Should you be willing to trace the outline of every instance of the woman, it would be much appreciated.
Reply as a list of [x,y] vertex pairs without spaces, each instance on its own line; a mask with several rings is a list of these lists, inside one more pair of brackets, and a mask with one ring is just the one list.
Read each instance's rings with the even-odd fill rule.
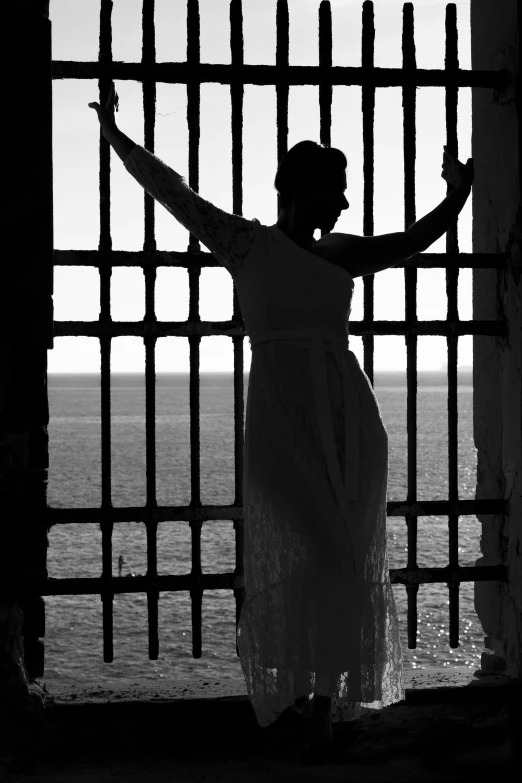
[[263,727],[273,722],[285,708],[311,700],[307,723],[307,759],[315,761],[326,758],[332,744],[332,721],[354,720],[365,709],[383,707],[403,699],[402,659],[396,610],[390,580],[386,545],[387,435],[370,382],[348,346],[348,323],[355,277],[378,272],[426,250],[455,221],[470,193],[473,176],[472,159],[464,166],[444,148],[442,177],[456,188],[439,206],[407,231],[370,238],[331,232],[315,242],[314,231],[330,232],[342,210],[350,206],[345,196],[347,160],[342,152],[304,140],[291,149],[281,163],[274,182],[283,204],[277,223],[271,226],[222,211],[193,192],[175,171],[122,133],[113,119],[117,99],[112,85],[105,108],[93,102],[104,135],[138,183],[193,233],[233,275],[252,349],[246,416],[244,477],[245,597],[237,634],[242,669],[258,723]]

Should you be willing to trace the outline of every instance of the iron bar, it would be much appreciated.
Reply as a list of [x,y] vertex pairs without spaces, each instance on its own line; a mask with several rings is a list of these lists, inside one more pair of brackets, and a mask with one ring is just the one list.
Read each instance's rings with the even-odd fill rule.
[[[405,269],[405,313],[406,321],[413,325],[414,329],[405,335],[407,360],[407,500],[409,505],[415,505],[417,498],[417,349],[418,345],[417,316],[417,268],[408,265]],[[416,221],[415,190],[416,123],[416,87],[408,85],[402,88],[403,108],[404,189],[405,217],[405,231]],[[403,70],[411,72],[416,71],[416,58],[414,34],[414,16],[412,3],[405,3],[403,9],[402,53]],[[416,648],[417,632],[417,602],[418,584],[408,584],[406,588],[407,594],[407,613],[408,647],[412,649]],[[407,566],[411,569],[417,568],[417,516],[410,513],[405,516],[407,531]]]
[[[145,349],[145,419],[146,441],[146,506],[153,509],[157,507],[156,486],[156,387],[155,356],[156,336],[147,332],[143,337]],[[142,62],[152,67],[156,60],[154,10],[154,0],[144,0],[142,8]],[[147,79],[143,83],[144,131],[145,147],[154,153],[155,143],[156,84],[152,79]],[[156,589],[150,588],[147,592],[148,643],[150,660],[157,660],[159,655],[158,604],[159,594]],[[144,252],[151,253],[156,252],[155,225],[155,200],[144,190]],[[157,577],[157,521],[149,519],[146,523],[147,549],[147,577],[152,583]],[[146,320],[155,323],[154,293],[156,278],[156,268],[149,265],[144,268],[145,282]]]
[[[319,70],[321,75],[319,87],[320,131],[320,143],[329,147],[331,143],[332,101],[333,88],[330,79],[332,64],[332,23],[330,3],[326,0],[322,0],[319,7],[318,34]],[[322,231],[322,236],[329,232]]]
[[[374,230],[374,124],[375,102],[375,87],[370,80],[370,75],[374,68],[374,47],[375,35],[373,2],[365,0],[362,11],[362,49],[361,58],[363,74],[368,78],[362,86],[363,155],[363,182],[364,186],[363,195],[363,236],[373,236]],[[374,336],[370,333],[363,333],[363,358],[364,370],[372,386],[374,385]],[[363,280],[363,297],[364,319],[368,322],[374,322],[374,275],[366,275]]]
[[[247,336],[245,328],[232,321],[165,322],[161,321],[142,322],[130,321],[111,321],[105,325],[95,321],[55,321],[55,336],[95,336],[99,337],[132,336],[143,337],[148,334],[158,337],[171,336],[187,337],[219,335],[234,336]],[[505,336],[507,332],[506,322],[502,321],[467,321],[449,322],[445,320],[431,321],[350,321],[350,335],[406,335],[410,333],[420,335],[447,335],[454,334],[460,336],[472,334],[496,336]]]
[[[144,576],[113,577],[110,582],[110,588],[113,594],[144,593],[153,590],[160,592],[200,592],[225,589],[232,590],[237,588],[234,573],[202,574],[198,576],[191,574],[159,576],[153,581]],[[457,578],[459,582],[492,581],[506,581],[508,577],[508,566],[504,564],[490,566],[462,566],[457,569],[443,568],[389,569],[391,584],[415,585],[437,583],[442,584]],[[0,592],[7,595],[11,592],[16,596],[49,595],[96,595],[108,590],[102,577],[61,578],[35,579],[28,580],[15,576],[9,579],[0,578]]]
[[[189,387],[190,413],[191,480],[191,507],[201,507],[200,488],[200,377],[199,373],[201,336],[196,334],[189,337],[190,389]],[[187,122],[189,130],[189,186],[194,192],[199,192],[200,99],[201,85],[197,77],[190,80],[187,85]],[[200,62],[200,21],[199,6],[197,2],[187,2],[187,62],[194,75]],[[201,615],[202,611],[202,589],[194,586],[191,591],[192,653],[194,658],[201,658],[202,642]],[[189,320],[199,323],[199,285],[201,270],[193,267],[189,272]],[[191,521],[192,574],[196,577],[201,576],[201,523]],[[200,251],[200,243],[194,235],[190,233],[188,251]]]
[[[148,508],[144,506],[113,507],[110,511],[99,508],[56,508],[48,507],[44,514],[32,517],[36,525],[40,525],[43,520],[49,530],[54,524],[83,523],[99,523],[106,516],[112,523],[127,522],[145,522],[152,520],[159,522],[168,522],[174,524],[181,521],[199,520],[205,522],[211,522],[219,520],[241,520],[242,507],[238,505],[200,505],[199,507],[191,506],[160,506],[156,508]],[[509,509],[509,501],[503,498],[493,499],[476,499],[461,499],[452,504],[447,500],[418,501],[414,504],[409,504],[405,501],[387,501],[387,516],[405,516],[409,514],[419,516],[446,516],[454,512],[460,516],[481,514],[488,515],[507,514]],[[10,522],[6,522],[4,526],[8,526]]]
[[[288,150],[288,118],[289,96],[289,80],[285,77],[290,73],[289,58],[289,16],[287,0],[277,0],[276,13],[276,69],[279,76],[277,82],[271,82],[276,87],[276,121],[277,143],[277,161],[278,167]],[[277,211],[279,216],[281,209],[281,200],[279,192],[277,198]]]
[[[241,82],[230,86],[231,104],[232,165],[232,190],[233,204],[232,213],[238,215],[243,215],[243,120],[244,86]],[[243,65],[244,59],[242,0],[231,0],[230,7],[230,44],[232,68],[237,69]],[[233,284],[233,320],[238,321],[242,320],[239,301],[235,284]]]
[[[234,480],[235,495],[234,505],[243,506],[243,455],[244,433],[244,361],[243,338],[236,335],[233,339],[234,371]],[[232,167],[232,180],[233,214],[243,215],[243,118],[244,84],[230,85],[231,99]],[[230,38],[231,60],[233,68],[240,68],[244,62],[243,16],[241,0],[230,0]],[[243,519],[234,521],[236,548],[236,561],[234,575],[235,585],[243,575]],[[236,622],[236,634],[242,607],[245,599],[245,590],[242,584],[234,590]],[[235,282],[233,288],[233,309],[232,320],[244,324]],[[239,648],[236,635],[236,654],[239,658]]]
[[[458,427],[457,376],[458,334],[446,334],[448,357],[447,369],[448,373],[448,458],[449,483],[449,502],[454,503],[458,498]],[[456,5],[452,3],[446,6],[446,42],[445,69],[454,77],[458,70],[458,50]],[[447,83],[445,93],[447,142],[448,150],[458,158],[457,112],[458,108],[458,87]],[[450,646],[455,649],[459,643],[459,581],[454,581],[449,585],[449,606]],[[458,289],[458,266],[446,270],[447,316],[454,324],[458,322],[457,293]],[[449,539],[449,565],[454,568],[458,563],[458,514],[452,513],[448,516]],[[456,256],[459,251],[458,242],[458,219],[446,232],[446,252]],[[448,183],[447,195],[454,189]]]
[[[210,252],[199,251],[195,252],[175,251],[131,251],[115,250],[103,253],[97,250],[62,250],[54,249],[54,266],[86,266],[99,267],[107,263],[112,267],[174,267],[178,268],[207,267],[224,267]],[[404,268],[413,265],[419,268],[448,268],[454,266],[461,268],[491,268],[504,269],[506,261],[506,254],[478,253],[461,253],[447,256],[443,253],[419,253],[404,262],[395,264],[393,268]],[[22,248],[19,255],[23,256]]]
[[[101,365],[101,430],[102,512],[100,525],[102,536],[102,572],[100,596],[102,604],[103,652],[104,662],[112,662],[114,654],[113,647],[113,593],[111,588],[112,570],[112,534],[113,524],[106,512],[112,511],[111,429],[111,344],[112,336],[107,328],[111,323],[111,270],[108,253],[112,250],[112,244],[110,214],[111,194],[110,183],[110,145],[101,134],[100,126],[100,230],[99,251],[104,254],[105,263],[100,268],[100,312],[99,325],[104,331],[100,335]],[[112,0],[102,0],[100,10],[99,62],[109,69],[112,62],[112,29],[111,24]],[[99,81],[100,106],[106,104],[110,87],[110,78],[107,71],[101,71]]]
[[[93,80],[103,77],[111,80],[140,82],[148,79],[167,84],[214,83],[226,85],[240,84],[288,86],[320,85],[321,79],[319,66],[288,65],[283,73],[280,68],[276,57],[276,65],[258,65],[244,64],[235,68],[231,64],[173,63],[155,63],[151,68],[138,63],[113,62],[104,65],[96,62],[81,62],[54,60],[52,64],[52,79],[82,79]],[[363,86],[371,89],[413,85],[421,87],[446,87],[452,77],[443,69],[417,69],[413,75],[400,68],[373,67],[369,72],[362,67],[332,66],[329,79],[333,85],[352,86]],[[455,77],[458,87],[470,87],[505,91],[508,75],[506,70],[476,70],[459,69]],[[286,0],[281,0],[281,6],[286,6]]]

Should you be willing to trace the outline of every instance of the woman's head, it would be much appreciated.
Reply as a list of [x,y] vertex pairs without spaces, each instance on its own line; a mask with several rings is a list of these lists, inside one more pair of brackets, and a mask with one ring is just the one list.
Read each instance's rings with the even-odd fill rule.
[[289,150],[280,163],[275,178],[274,185],[280,196],[281,210],[294,209],[305,213],[320,227],[334,225],[341,211],[349,206],[345,196],[347,159],[343,152],[337,148],[327,147],[306,139],[298,143]]

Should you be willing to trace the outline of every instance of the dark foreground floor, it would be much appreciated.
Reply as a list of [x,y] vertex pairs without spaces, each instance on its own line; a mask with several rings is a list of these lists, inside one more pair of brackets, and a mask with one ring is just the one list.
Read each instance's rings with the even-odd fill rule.
[[407,701],[369,714],[352,723],[334,724],[335,755],[329,763],[319,766],[307,766],[299,756],[305,719],[294,710],[286,711],[271,727],[259,728],[248,698],[243,695],[173,700],[120,698],[116,688],[110,700],[60,697],[52,706],[40,739],[3,743],[0,753],[0,783],[151,783],[176,783],[180,781],[226,781],[233,783],[268,780],[274,783],[305,780],[336,781],[464,781],[517,781],[516,767],[520,771],[519,745],[522,741],[517,690],[504,681],[480,688],[458,687],[407,690]]

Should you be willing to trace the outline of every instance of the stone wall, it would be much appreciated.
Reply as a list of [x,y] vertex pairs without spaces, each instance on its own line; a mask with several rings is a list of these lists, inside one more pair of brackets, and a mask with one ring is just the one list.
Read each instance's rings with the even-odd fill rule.
[[473,270],[473,319],[507,319],[508,337],[475,337],[473,350],[474,416],[474,438],[478,453],[477,498],[506,498],[509,502],[508,516],[478,515],[482,525],[481,548],[483,556],[476,561],[476,565],[508,564],[509,576],[507,583],[493,582],[475,583],[475,607],[486,634],[485,645],[491,652],[482,653],[483,671],[499,670],[522,679],[522,569],[521,546],[522,527],[521,374],[521,265],[520,248],[521,228],[520,185],[520,88],[517,84],[519,56],[519,37],[516,0],[473,0],[471,5],[472,49],[472,69],[506,69],[509,75],[507,92],[498,94],[493,89],[472,89],[473,132],[472,137],[472,154],[475,166],[475,180],[473,188],[473,251],[491,253],[506,252],[509,258],[504,270]]
[[45,692],[35,679],[43,674],[45,621],[43,598],[22,599],[10,586],[11,579],[46,578],[47,531],[43,514],[45,510],[48,460],[47,349],[52,347],[52,277],[53,265],[51,24],[48,18],[48,4],[39,0],[18,0],[2,7],[2,46],[4,82],[3,93],[4,144],[3,181],[8,200],[2,211],[2,284],[0,288],[0,660],[0,719],[13,727],[18,715],[25,727],[31,724],[31,716],[43,712]]

